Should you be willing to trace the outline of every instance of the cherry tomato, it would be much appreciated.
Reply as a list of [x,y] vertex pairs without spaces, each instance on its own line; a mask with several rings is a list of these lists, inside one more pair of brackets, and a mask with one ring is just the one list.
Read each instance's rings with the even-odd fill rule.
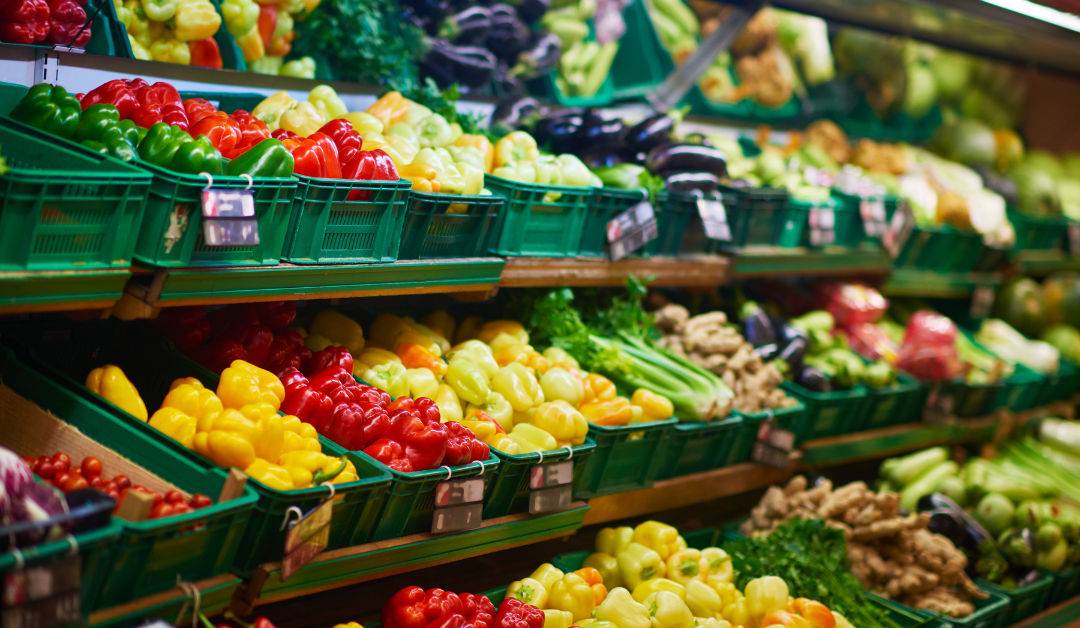
[[127,476],[123,475],[118,475],[113,478],[113,480],[119,488],[126,488],[131,486],[131,481]]
[[194,508],[187,504],[188,503],[182,503],[172,504],[173,514],[179,515],[194,512]]
[[52,462],[52,457],[51,457],[47,455],[44,455],[37,458],[38,461],[43,462],[47,461]]
[[104,481],[102,487],[106,492],[119,492],[120,488],[113,479],[108,481]]
[[90,486],[84,477],[73,475],[72,474],[64,484],[62,490],[66,493],[68,493],[76,490],[88,488]]
[[164,496],[164,502],[175,505],[176,504],[185,502],[185,499],[182,493],[178,490],[173,489],[167,492]]
[[65,471],[59,472],[53,475],[52,480],[53,484],[58,488],[62,489],[65,484],[71,476],[70,474]]
[[70,468],[70,460],[65,458],[58,459],[54,456],[51,461],[57,473],[58,472],[68,472]]
[[111,498],[119,503],[121,500],[118,492],[114,490],[110,491],[105,491],[106,495],[107,495]]
[[207,507],[213,504],[212,500],[208,496],[201,494],[193,494],[189,502],[192,507],[196,509]]
[[150,511],[149,516],[150,519],[156,519],[170,516],[174,514],[174,510],[172,505],[162,502],[161,502],[154,505]]
[[104,490],[104,482],[100,476],[94,476],[88,479],[88,483],[91,488],[95,488],[100,490]]
[[31,456],[23,456],[23,461],[28,466],[32,468],[39,459]]
[[131,485],[129,488],[132,490],[146,493],[150,493],[151,491],[145,487],[141,485]]
[[83,476],[81,467],[74,467],[70,469],[69,468],[69,473],[76,475]]
[[56,471],[55,467],[51,461],[36,461],[32,469],[35,474],[44,479],[50,479],[55,475]]
[[51,458],[54,463],[61,460],[66,461],[70,467],[71,460],[67,453],[60,452],[56,452]]
[[101,461],[95,457],[89,456],[82,461],[81,466],[84,474],[88,477],[100,476],[102,472],[103,468]]

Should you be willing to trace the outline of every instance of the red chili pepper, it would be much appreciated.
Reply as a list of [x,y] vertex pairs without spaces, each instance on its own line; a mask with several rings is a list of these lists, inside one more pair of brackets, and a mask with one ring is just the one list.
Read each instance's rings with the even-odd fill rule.
[[248,112],[243,110],[236,110],[229,117],[238,123],[241,133],[241,138],[229,154],[222,154],[227,158],[232,159],[264,140],[270,138],[271,134],[266,124],[253,116]]
[[295,160],[294,173],[310,177],[338,179],[342,178],[342,174],[336,146],[330,137],[322,133],[316,132],[304,140],[295,148],[291,150]]
[[188,42],[191,55],[190,65],[194,66],[219,69],[223,69],[223,62],[219,46],[213,36],[200,40]]
[[338,150],[340,163],[344,166],[352,159],[362,146],[362,139],[360,135],[353,127],[352,123],[345,119],[334,119],[324,125],[318,130],[331,138]]
[[203,344],[209,339],[211,330],[210,324],[202,306],[184,306],[186,307],[163,308],[157,318],[150,322],[151,326],[163,335],[172,340],[177,350],[184,352]]
[[189,131],[192,136],[206,135],[214,147],[224,154],[232,150],[241,138],[241,131],[239,125],[235,120],[231,119],[223,112],[215,111],[214,113],[201,117],[198,121],[193,123]]
[[279,330],[283,329],[293,322],[296,316],[296,306],[294,301],[273,301],[256,304],[256,311],[261,323],[275,330]]
[[158,122],[165,122],[171,125],[178,126],[186,131],[189,127],[189,121],[185,112],[183,104],[178,92],[171,84],[160,82],[147,86],[143,80],[144,86],[139,89],[136,96],[139,103],[139,107],[132,118],[137,125],[148,128]]
[[543,628],[545,616],[543,612],[535,606],[529,605],[514,597],[509,597],[504,599],[497,612],[494,619],[493,628]]
[[310,362],[309,373],[319,373],[332,367],[340,367],[344,372],[348,373],[350,378],[353,370],[353,360],[352,356],[347,348],[331,346],[313,354]]
[[0,5],[0,41],[19,44],[33,44],[43,42],[50,33],[49,14],[49,7],[46,0],[9,0],[6,4]]
[[190,124],[194,125],[204,117],[215,114],[218,110],[212,103],[202,98],[183,99],[183,105]]
[[105,83],[87,93],[80,101],[84,110],[95,104],[104,103],[112,104],[117,108],[121,120],[130,119],[139,105],[134,92],[128,85],[126,80],[116,79]]
[[48,5],[50,16],[49,21],[50,31],[44,42],[56,45],[79,47],[84,47],[91,37],[91,30],[87,20],[86,12],[77,0],[48,0]]
[[216,373],[220,373],[234,361],[247,359],[247,353],[242,344],[235,340],[227,340],[195,347],[187,351],[186,355]]

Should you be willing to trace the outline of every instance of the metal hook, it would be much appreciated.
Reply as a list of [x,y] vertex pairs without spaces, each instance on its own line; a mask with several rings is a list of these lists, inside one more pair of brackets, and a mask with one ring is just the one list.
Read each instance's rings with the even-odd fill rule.
[[332,483],[328,481],[324,481],[326,482],[321,483],[321,486],[326,486],[329,490],[329,495],[328,500],[333,500],[335,496],[336,489]]
[[207,186],[203,188],[204,191],[209,189],[213,187],[213,178],[211,174],[207,172],[202,172],[198,175],[204,177],[208,180]]
[[75,536],[70,534],[65,538],[71,546],[71,551],[70,549],[69,555],[78,555],[79,546],[78,542]]
[[446,469],[447,473],[447,480],[450,480],[452,477],[452,469],[448,466],[444,465],[439,468],[442,469]]
[[303,514],[299,507],[295,506],[290,506],[286,511],[286,513],[283,522],[280,527],[278,531],[283,531],[287,529],[291,516],[291,515],[295,514],[298,522],[302,519]]
[[539,456],[539,460],[537,464],[543,464],[544,456],[544,455],[542,450],[537,452]]
[[571,446],[567,445],[565,447],[567,450],[569,455],[568,456],[567,460],[572,460],[573,454],[573,450]]
[[485,469],[485,465],[483,460],[478,460],[477,462],[480,466],[480,471],[478,475],[483,476]]
[[239,175],[239,176],[247,179],[248,183],[245,189],[249,190],[253,188],[253,177],[249,174],[243,173]]

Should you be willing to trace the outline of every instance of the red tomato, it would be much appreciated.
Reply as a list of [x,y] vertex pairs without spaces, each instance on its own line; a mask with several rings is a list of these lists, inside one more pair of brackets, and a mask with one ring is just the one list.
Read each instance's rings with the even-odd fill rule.
[[57,473],[62,472],[68,472],[70,468],[70,460],[66,458],[66,453],[64,458],[58,459],[55,455],[51,461]]
[[120,500],[120,497],[118,492],[114,490],[109,490],[111,491],[105,491],[106,495],[107,495],[114,500],[119,504]]
[[53,484],[58,488],[62,489],[65,484],[71,476],[70,474],[65,471],[63,472],[58,472],[52,476],[52,480]]
[[104,489],[104,482],[100,476],[94,476],[88,479],[88,483],[90,487],[102,490]]
[[192,494],[189,504],[196,509],[208,507],[213,504],[212,500],[208,496],[201,494]]
[[164,502],[161,502],[154,505],[149,514],[149,519],[156,519],[170,516],[174,514],[173,506]]
[[131,486],[131,481],[127,476],[123,475],[118,475],[113,478],[113,480],[119,488],[126,488]]
[[194,512],[194,508],[187,504],[188,503],[182,503],[172,504],[173,514],[179,515]]
[[32,468],[39,459],[31,456],[23,456],[23,461],[28,466]]
[[45,461],[37,461],[32,468],[33,472],[40,477],[44,479],[50,479],[55,475],[56,471],[55,467],[50,460]]
[[68,470],[70,474],[82,476],[82,471],[81,467],[74,467]]
[[104,481],[102,487],[106,492],[119,492],[120,488],[114,480],[110,480],[108,481]]
[[61,452],[57,452],[50,458],[54,463],[62,460],[67,462],[70,467],[71,460],[68,454]]
[[175,505],[176,504],[185,502],[185,499],[182,493],[178,490],[173,489],[167,492],[164,496],[164,502]]
[[81,468],[83,469],[83,473],[88,477],[100,476],[103,470],[102,463],[95,457],[88,456],[82,461]]
[[68,493],[76,490],[88,488],[89,486],[88,482],[82,476],[71,475],[64,484],[62,490],[66,493]]

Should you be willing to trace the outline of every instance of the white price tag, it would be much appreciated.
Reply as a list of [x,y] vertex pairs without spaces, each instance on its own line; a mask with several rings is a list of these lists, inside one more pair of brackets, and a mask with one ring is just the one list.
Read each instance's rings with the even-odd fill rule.
[[883,199],[862,199],[859,204],[860,208],[860,215],[863,222],[865,235],[872,237],[883,237],[888,227],[888,223],[886,219],[885,204]]
[[726,214],[726,210],[721,200],[701,199],[697,201],[697,210],[701,219],[704,233],[710,239],[727,242],[733,240]]
[[990,285],[979,285],[974,288],[972,298],[970,309],[970,315],[972,319],[984,319],[990,316],[995,297],[994,287]]
[[607,223],[607,238],[610,245],[610,253],[612,261],[616,261],[630,254],[658,236],[657,224],[652,206],[647,202],[643,201],[616,216]]
[[896,210],[882,239],[882,243],[893,259],[897,258],[900,254],[913,231],[915,222],[912,211],[906,200],[900,199]]
[[79,621],[81,617],[80,595],[81,585],[81,561],[77,554],[51,562],[4,574],[3,606],[0,610],[0,626],[7,628],[50,628]]
[[[332,518],[334,500],[331,498],[324,501],[300,517],[298,521],[291,524],[286,535],[284,556],[281,563],[281,580],[284,581],[326,549],[329,541],[330,526]],[[287,511],[286,520],[290,517]],[[298,507],[294,512],[299,513]]]
[[827,246],[835,243],[835,215],[832,208],[811,208],[809,215],[810,242],[811,246]]
[[790,462],[790,452],[794,449],[795,441],[795,436],[793,432],[779,427],[775,424],[773,417],[769,416],[767,420],[762,423],[759,429],[756,440],[751,451],[751,460],[782,470],[788,469]]
[[255,215],[253,194],[251,190],[215,189],[207,189],[202,192],[203,235],[207,246],[254,246],[259,244],[258,222]]
[[530,514],[537,514],[569,508],[572,502],[572,485],[574,464],[572,460],[560,461],[535,465],[530,472],[530,486],[529,509]]
[[478,477],[440,482],[435,489],[435,505],[431,533],[435,534],[464,531],[479,528],[482,522],[484,479]]

